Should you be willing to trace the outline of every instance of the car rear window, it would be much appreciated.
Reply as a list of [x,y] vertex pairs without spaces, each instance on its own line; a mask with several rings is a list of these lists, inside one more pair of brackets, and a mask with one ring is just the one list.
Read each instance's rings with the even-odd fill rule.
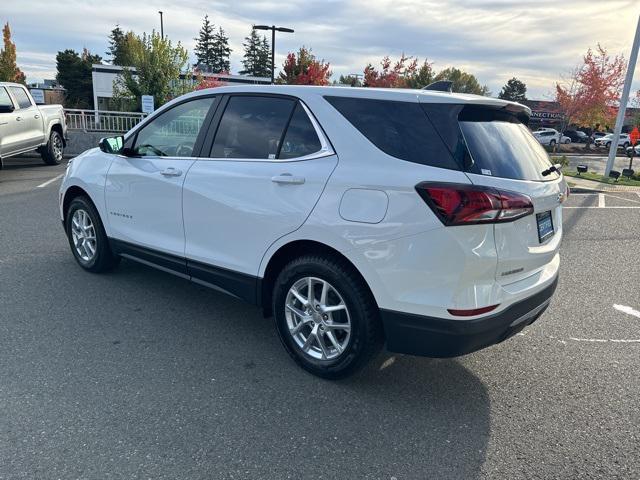
[[328,96],[324,98],[334,107],[375,146],[387,154],[400,159],[429,166],[458,170],[462,168],[447,148],[424,112],[418,103],[345,97]]
[[[471,173],[520,180],[548,181],[558,178],[558,174],[542,175],[552,164],[547,153],[519,117],[503,110],[487,107],[469,106],[445,104],[423,104],[424,109],[436,128],[465,170]],[[549,133],[553,136],[553,132],[546,132],[541,135]]]

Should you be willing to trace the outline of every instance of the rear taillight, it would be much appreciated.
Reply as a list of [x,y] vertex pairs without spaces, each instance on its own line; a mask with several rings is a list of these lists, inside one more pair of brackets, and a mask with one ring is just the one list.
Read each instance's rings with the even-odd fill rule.
[[533,213],[533,204],[528,196],[521,194],[489,187],[471,185],[422,182],[415,187],[417,192],[446,226],[465,225],[471,224],[509,222]]

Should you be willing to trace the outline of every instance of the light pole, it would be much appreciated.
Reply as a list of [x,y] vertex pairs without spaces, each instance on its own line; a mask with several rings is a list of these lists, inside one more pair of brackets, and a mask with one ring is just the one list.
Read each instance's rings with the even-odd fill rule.
[[628,67],[618,110],[614,132],[611,142],[607,163],[605,170],[605,176],[608,176],[613,168],[617,151],[619,138],[622,128],[630,90],[639,50],[640,48],[640,16],[639,16],[631,51],[629,59]]
[[271,49],[271,83],[274,84],[275,68],[275,32],[294,33],[294,30],[289,28],[264,25],[254,25],[252,29],[259,30],[271,30],[272,34]]
[[161,11],[159,11],[160,19],[160,28],[161,38],[164,39],[163,26],[163,12]]

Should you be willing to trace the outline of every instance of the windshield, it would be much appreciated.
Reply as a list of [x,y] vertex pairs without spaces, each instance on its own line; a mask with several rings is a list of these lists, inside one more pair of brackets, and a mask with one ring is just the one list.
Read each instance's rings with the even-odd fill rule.
[[547,153],[526,126],[516,117],[505,112],[487,109],[464,108],[458,118],[460,127],[472,161],[467,170],[473,173],[520,180],[529,180],[546,181],[558,178],[557,172],[543,177],[542,172],[548,169],[552,164]]

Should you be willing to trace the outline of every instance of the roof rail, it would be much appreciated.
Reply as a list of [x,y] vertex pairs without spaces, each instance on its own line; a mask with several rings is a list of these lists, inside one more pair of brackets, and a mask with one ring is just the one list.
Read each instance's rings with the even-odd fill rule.
[[448,80],[439,80],[441,81],[436,81],[422,88],[422,90],[439,91],[447,92],[452,93],[452,88],[453,82]]

